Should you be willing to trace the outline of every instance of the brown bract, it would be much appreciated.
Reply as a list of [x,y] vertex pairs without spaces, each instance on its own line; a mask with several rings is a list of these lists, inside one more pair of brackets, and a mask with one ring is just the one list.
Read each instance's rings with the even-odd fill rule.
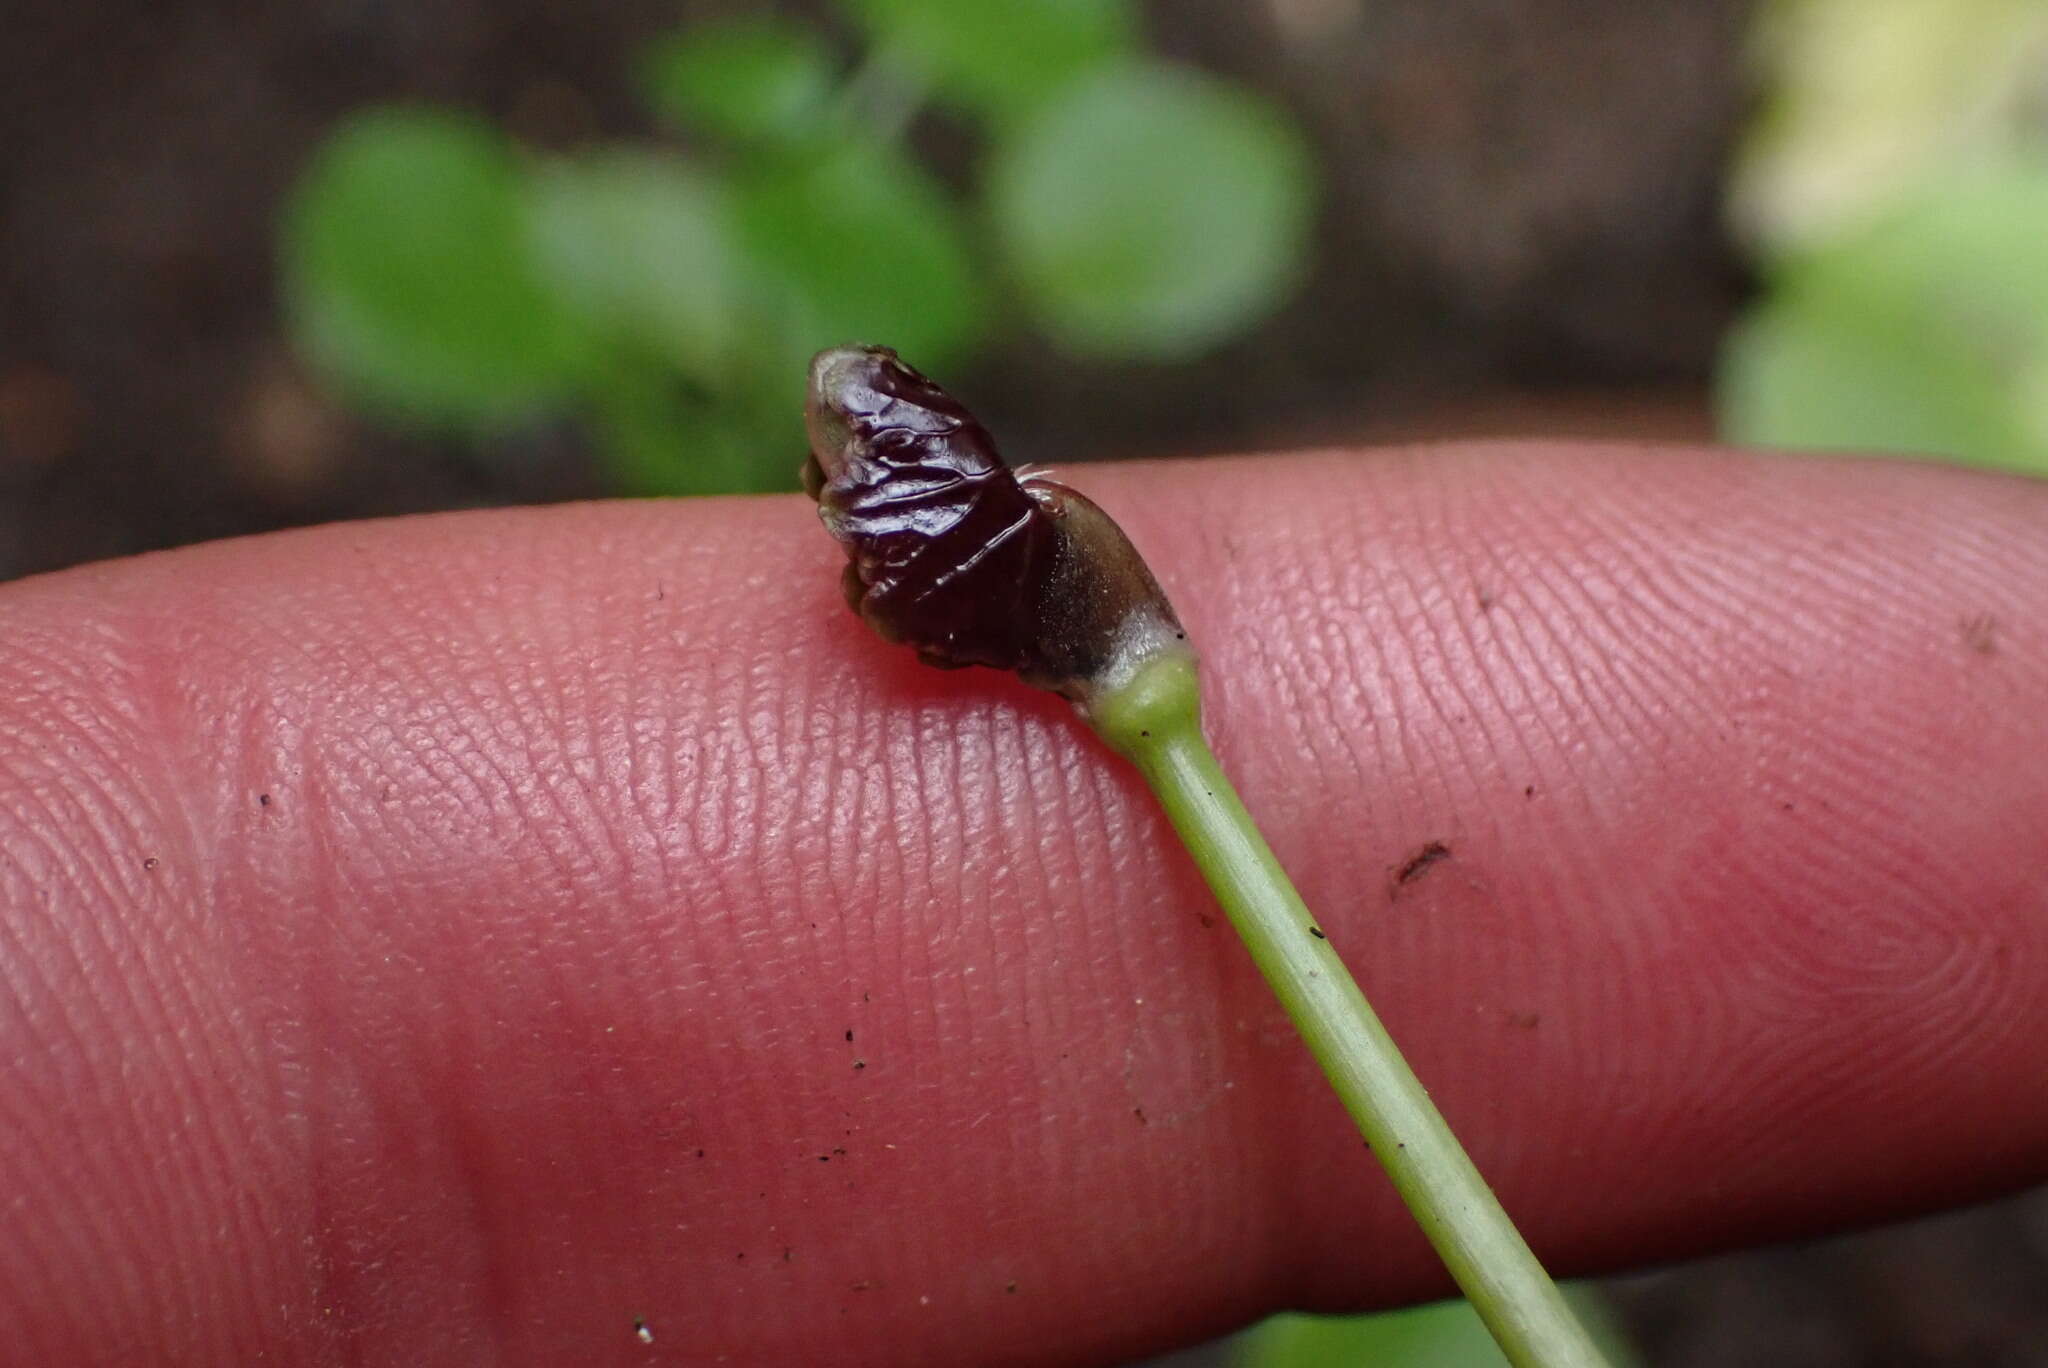
[[803,471],[805,489],[819,502],[822,520],[850,557],[843,584],[849,605],[885,639],[912,645],[925,662],[944,667],[983,665],[1010,671],[1083,704],[1161,652],[1186,651],[1185,634],[1159,586],[1121,529],[1094,502],[1063,484],[1035,474],[1020,480],[1004,461],[986,429],[957,401],[886,348],[849,346],[822,351],[812,362],[806,416],[811,452]]

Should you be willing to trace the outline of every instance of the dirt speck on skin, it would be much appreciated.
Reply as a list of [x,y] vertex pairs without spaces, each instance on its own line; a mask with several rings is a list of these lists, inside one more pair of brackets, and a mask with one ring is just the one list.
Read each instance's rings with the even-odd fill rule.
[[1999,627],[1997,618],[1988,612],[1959,619],[1959,629],[1962,642],[1967,649],[1976,654],[1987,656],[1995,655],[1998,650],[1997,636]]
[[1393,870],[1389,888],[1390,900],[1398,898],[1403,890],[1417,881],[1434,865],[1451,858],[1451,848],[1443,841],[1431,840],[1417,849]]

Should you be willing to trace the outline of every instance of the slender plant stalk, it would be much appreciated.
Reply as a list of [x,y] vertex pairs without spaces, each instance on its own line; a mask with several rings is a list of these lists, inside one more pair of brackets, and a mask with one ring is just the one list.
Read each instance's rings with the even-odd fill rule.
[[1260,969],[1419,1224],[1511,1363],[1520,1368],[1576,1368],[1606,1363],[1450,1130],[1284,873],[1216,761],[1201,732],[1197,678],[1191,659],[1176,656],[1152,661],[1089,707],[1090,724],[1139,768]]
[[929,664],[1000,667],[1067,697],[1105,740],[1140,767],[1257,963],[1414,1215],[1512,1363],[1523,1368],[1596,1368],[1604,1362],[1447,1127],[1267,848],[1203,740],[1193,648],[1160,586],[1115,521],[1078,491],[1041,474],[1015,475],[969,410],[885,347],[827,348],[812,360],[805,417],[812,451],[802,474],[827,528],[849,553],[842,584],[851,608],[886,638],[914,646]]

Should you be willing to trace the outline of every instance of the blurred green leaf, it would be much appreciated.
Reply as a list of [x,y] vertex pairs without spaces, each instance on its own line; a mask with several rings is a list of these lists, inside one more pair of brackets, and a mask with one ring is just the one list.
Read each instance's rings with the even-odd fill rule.
[[[1360,1316],[1320,1316],[1291,1313],[1271,1317],[1240,1339],[1233,1368],[1504,1368],[1505,1358],[1468,1301],[1455,1299],[1419,1307]],[[1565,1285],[1563,1294],[1614,1368],[1626,1368],[1641,1361],[1613,1321],[1599,1292],[1583,1285]]]
[[649,49],[638,66],[645,93],[664,118],[735,139],[729,172],[704,171],[673,155],[619,146],[583,156],[527,160],[492,126],[454,113],[386,107],[346,121],[321,150],[292,197],[281,234],[286,297],[301,346],[366,408],[418,422],[485,430],[547,407],[577,407],[592,423],[620,481],[642,493],[790,487],[807,357],[820,345],[884,341],[937,368],[955,365],[988,334],[992,309],[957,201],[895,139],[929,83],[1021,135],[999,148],[988,204],[1027,296],[1058,340],[1107,356],[1173,356],[1195,351],[1271,306],[1297,266],[1310,183],[1299,137],[1263,102],[1192,74],[1127,62],[1136,30],[1129,0],[1042,0],[986,8],[922,0],[850,0],[879,44],[862,82],[870,126],[849,130],[830,50],[811,29],[772,18],[739,19],[679,32]]
[[1233,1368],[1502,1368],[1506,1361],[1487,1330],[1465,1301],[1455,1300],[1410,1309],[1363,1316],[1319,1316],[1291,1313],[1272,1317],[1245,1337]]
[[947,96],[977,112],[1001,119],[1015,119],[1048,100],[1068,81],[1133,49],[1136,27],[1129,0],[1007,0],[1003,3],[959,3],[955,0],[849,0],[879,51],[907,58]]
[[821,37],[810,27],[770,15],[701,23],[677,31],[649,45],[637,63],[640,85],[651,107],[663,118],[683,128],[697,128],[736,139],[791,140],[814,131],[835,83],[831,56]]
[[713,389],[729,374],[744,307],[737,281],[737,262],[724,187],[673,155],[621,148],[583,159],[554,161],[538,169],[528,189],[530,240],[537,268],[562,301],[596,332],[627,337],[692,379]]
[[736,178],[737,230],[773,311],[774,347],[789,370],[790,395],[800,404],[803,363],[819,347],[851,341],[882,341],[930,365],[943,367],[978,341],[986,326],[986,299],[975,273],[958,212],[939,184],[894,146],[849,143],[819,155],[762,166]]
[[789,490],[797,487],[797,467],[803,447],[802,424],[794,413],[763,412],[740,401],[710,401],[689,393],[660,367],[621,365],[610,371],[592,397],[595,426],[614,484],[622,493],[649,496],[675,496]]
[[286,205],[281,261],[287,308],[298,340],[318,366],[370,407],[418,422],[487,427],[517,418],[564,395],[587,359],[587,341],[534,276],[526,251],[519,169],[507,142],[488,125],[460,114],[387,106],[350,117],[323,145]]
[[1815,245],[1953,167],[2003,155],[2038,138],[2048,112],[2041,100],[2042,60],[2048,53],[2048,6],[2037,0],[1773,0],[1757,7],[1748,37],[1757,104],[1731,172],[1732,217],[1748,239],[1773,254]]
[[1901,320],[1858,309],[1854,301],[1822,295],[1791,297],[1764,306],[1731,333],[1723,358],[1718,394],[1721,433],[1727,440],[1754,445],[1951,456],[2009,449],[2014,435],[2002,417],[2000,395],[1951,348]]
[[2025,167],[1952,176],[1925,187],[1872,227],[1781,264],[1767,298],[1729,338],[1717,387],[1723,431],[1732,440],[1763,444],[1947,455],[1973,463],[2048,473],[2048,169]]
[[1117,65],[1079,84],[997,146],[987,186],[987,212],[1025,300],[1051,335],[1071,352],[1103,358],[1183,359],[1198,354],[1276,307],[1296,281],[1304,263],[1313,194],[1312,164],[1301,136],[1275,108],[1251,93],[1182,68],[1136,63]]

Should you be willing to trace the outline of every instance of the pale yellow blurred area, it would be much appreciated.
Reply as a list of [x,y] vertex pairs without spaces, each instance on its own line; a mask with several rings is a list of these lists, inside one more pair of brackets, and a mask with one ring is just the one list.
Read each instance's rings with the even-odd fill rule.
[[1752,33],[1762,101],[1735,170],[1729,207],[1735,230],[1749,249],[1766,260],[1837,236],[1880,216],[1896,197],[1936,175],[2023,158],[2048,166],[2048,0],[1765,0]]

